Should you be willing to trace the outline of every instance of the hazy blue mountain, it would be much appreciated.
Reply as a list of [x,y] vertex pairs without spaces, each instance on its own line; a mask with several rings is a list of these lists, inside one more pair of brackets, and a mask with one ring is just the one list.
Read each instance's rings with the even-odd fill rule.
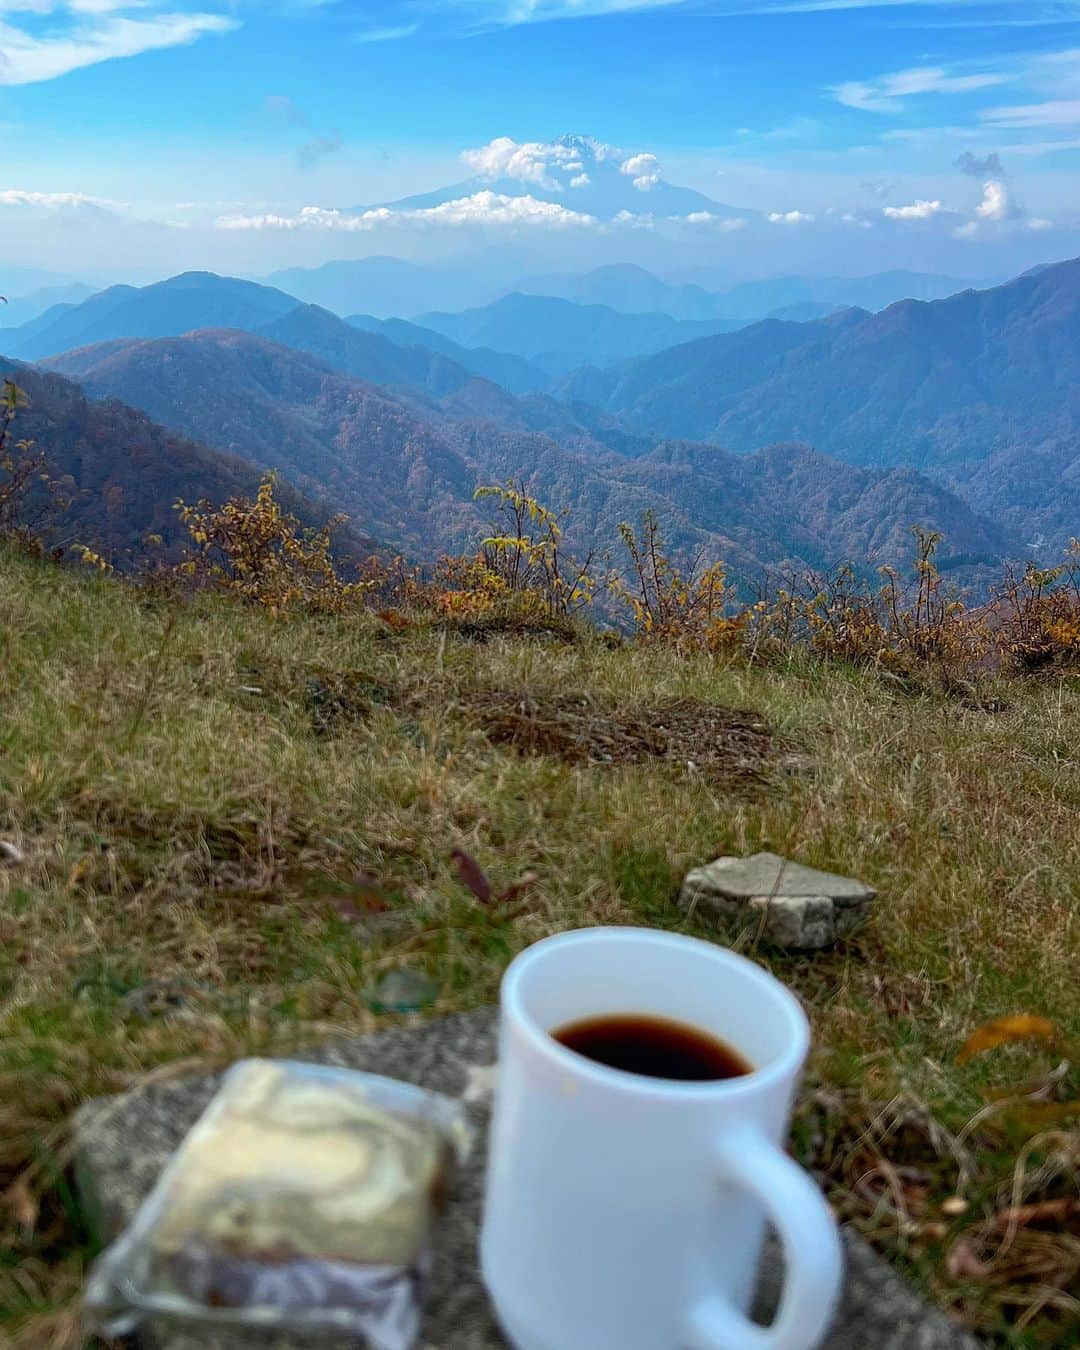
[[1059,541],[1064,493],[1074,522],[1080,519],[1079,477],[1069,448],[1080,440],[1080,260],[1055,265],[989,290],[967,292],[935,302],[904,301],[872,315],[854,308],[805,325],[768,320],[734,333],[693,342],[607,370],[581,370],[562,383],[557,392],[618,414],[638,433],[707,440],[744,453],[768,443],[798,439],[851,462],[875,466],[906,464],[970,485],[971,501],[999,506],[1027,473],[1039,481],[1023,485],[1026,511],[1009,516],[1014,528],[1034,532],[1053,515]]
[[0,309],[0,319],[4,329],[18,327],[34,320],[59,305],[75,306],[96,293],[94,288],[78,281],[33,290],[17,297],[8,297],[8,303]]
[[617,524],[651,507],[661,514],[676,545],[722,555],[744,576],[789,562],[821,566],[844,560],[898,561],[909,554],[909,524],[919,522],[947,532],[950,556],[995,557],[1012,546],[1006,532],[977,517],[950,492],[910,470],[872,471],[844,465],[800,446],[780,447],[744,458],[711,446],[665,443],[631,460],[598,449],[578,454],[548,436],[488,419],[449,416],[440,408],[335,372],[320,361],[252,334],[206,331],[177,338],[128,341],[61,359],[95,397],[118,397],[143,407],[160,422],[263,466],[277,467],[297,486],[329,507],[341,507],[365,533],[424,557],[473,539],[484,514],[471,499],[477,484],[521,477],[542,500],[571,510],[575,545],[618,548]]
[[442,354],[473,374],[501,385],[512,393],[533,393],[545,390],[551,382],[549,374],[521,357],[484,347],[475,348],[463,347],[438,331],[401,319],[394,318],[383,320],[370,315],[349,315],[346,322],[357,329],[380,334],[402,347],[418,347]]
[[513,289],[524,294],[552,296],[582,304],[601,304],[625,313],[663,313],[677,319],[706,319],[727,317],[720,308],[720,296],[697,285],[671,283],[634,264],[620,263],[600,267],[582,274],[567,273],[523,279]]
[[944,298],[975,286],[989,284],[945,276],[897,270],[858,278],[786,276],[747,282],[716,293],[721,312],[728,317],[755,320],[770,316],[783,317],[778,311],[788,310],[793,306],[821,302],[837,308],[858,307],[875,312],[903,299],[932,300]]
[[145,287],[113,286],[72,307],[59,305],[20,329],[13,329],[0,336],[0,348],[4,354],[26,360],[36,360],[76,348],[117,338],[167,336],[206,327],[224,327],[253,330],[296,307],[297,299],[278,290],[247,281],[203,272],[191,272]]
[[358,313],[381,317],[408,316],[433,308],[461,308],[480,299],[494,298],[498,288],[493,285],[487,295],[478,295],[478,269],[470,276],[457,272],[443,271],[392,257],[374,256],[362,259],[333,261],[314,268],[293,268],[272,274],[266,281],[307,303],[315,304],[342,316]]
[[456,313],[434,312],[419,317],[417,322],[444,334],[465,347],[491,347],[523,356],[555,375],[566,372],[587,361],[603,366],[640,353],[655,352],[691,338],[730,330],[741,325],[725,320],[675,320],[665,314],[627,314],[602,305],[581,305],[557,298],[514,293],[483,307]]

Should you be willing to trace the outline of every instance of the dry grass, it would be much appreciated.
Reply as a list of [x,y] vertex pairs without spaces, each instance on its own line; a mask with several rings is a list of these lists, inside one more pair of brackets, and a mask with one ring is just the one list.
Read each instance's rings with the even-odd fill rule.
[[[796,1125],[796,1149],[827,1177],[836,1204],[958,1316],[1012,1346],[1064,1346],[1077,1340],[1075,1216],[1064,1209],[1013,1222],[1000,1214],[1076,1193],[1079,1083],[1067,1046],[1080,1032],[1076,918],[1080,887],[1080,688],[1075,681],[1014,682],[966,704],[820,663],[763,669],[582,636],[571,644],[492,632],[482,644],[422,626],[397,632],[373,616],[276,619],[208,596],[189,603],[153,599],[106,578],[74,577],[43,564],[0,558],[0,837],[17,845],[24,861],[0,868],[0,1220],[0,1345],[60,1345],[92,1242],[64,1173],[64,1122],[86,1096],[121,1089],[143,1073],[288,1047],[331,1030],[362,1032],[380,1024],[362,993],[381,972],[408,964],[439,980],[441,1012],[492,1001],[508,957],[542,935],[582,923],[637,922],[701,932],[672,903],[683,870],[723,852],[776,851],[875,882],[882,894],[871,926],[853,942],[818,958],[756,953],[806,999],[818,1045]],[[589,707],[616,721],[644,708],[756,709],[769,734],[800,749],[813,772],[748,784],[746,775],[692,773],[663,754],[611,763],[496,744],[475,711],[494,690],[509,691],[515,708]],[[1061,1041],[1005,1046],[960,1066],[956,1055],[972,1030],[989,1018],[1017,1011],[1043,1015],[1060,1029]],[[462,887],[448,855],[457,847],[478,858],[500,890],[535,872],[524,913],[483,911]],[[383,899],[365,922],[372,873]]]

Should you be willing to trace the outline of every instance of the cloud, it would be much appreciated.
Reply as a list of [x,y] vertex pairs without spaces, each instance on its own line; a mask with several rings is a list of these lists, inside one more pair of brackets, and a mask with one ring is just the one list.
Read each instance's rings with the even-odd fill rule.
[[45,208],[51,210],[89,206],[104,208],[114,207],[118,204],[105,199],[80,193],[47,193],[27,191],[16,189],[0,189],[0,206]]
[[988,230],[999,233],[1003,230],[1020,226],[1027,229],[1042,230],[1052,228],[1052,222],[1038,218],[1034,221],[1029,219],[1023,206],[1015,200],[1007,183],[1002,179],[988,179],[983,185],[983,196],[975,209],[974,218],[953,232],[957,237],[963,239],[975,239]]
[[722,217],[708,211],[689,212],[686,216],[672,216],[668,218],[673,222],[697,226],[709,226],[723,233],[736,232],[746,228],[748,221],[743,217]]
[[580,172],[570,179],[569,186],[574,189],[580,189],[591,185],[591,179],[588,173],[584,172]]
[[843,105],[864,111],[887,113],[902,111],[904,98],[929,94],[954,94],[971,92],[1006,83],[1014,77],[1008,74],[990,72],[966,75],[952,75],[943,67],[915,67],[867,81],[849,81],[830,87],[828,92]]
[[928,220],[941,213],[946,209],[940,200],[918,200],[912,204],[900,207],[888,206],[883,208],[883,214],[890,219],[900,221],[923,221]]
[[383,27],[362,31],[354,34],[353,41],[360,44],[370,44],[402,40],[414,35],[421,28],[419,21],[407,24]]
[[1080,100],[1053,100],[1034,104],[998,107],[985,110],[980,113],[981,120],[994,128],[1007,129],[1023,129],[1047,126],[1080,126]]
[[648,153],[639,153],[624,160],[619,167],[620,173],[633,179],[633,185],[637,190],[646,191],[652,188],[660,180],[660,165],[655,155]]
[[468,196],[423,209],[374,208],[357,214],[309,205],[291,217],[274,214],[253,215],[241,214],[221,217],[215,222],[218,229],[230,231],[340,232],[345,233],[368,232],[380,227],[488,227],[593,228],[600,224],[595,217],[526,195],[512,196],[485,190]]
[[22,11],[50,18],[46,31],[5,20],[0,21],[0,85],[23,85],[53,80],[76,70],[111,60],[135,56],[151,50],[187,45],[208,34],[224,34],[238,26],[235,18],[207,13],[153,13],[160,0],[2,0],[0,14]]
[[985,180],[988,176],[1004,177],[1005,172],[999,155],[995,151],[980,158],[970,151],[964,151],[954,162],[954,166],[967,176]]
[[806,223],[812,223],[815,219],[815,215],[797,210],[791,210],[786,212],[773,212],[768,215],[768,221],[775,224],[794,225]]
[[581,157],[583,144],[588,145],[599,159],[609,148],[596,143],[582,142],[580,138],[568,138],[564,141],[520,143],[504,135],[494,139],[484,146],[463,151],[461,158],[477,176],[491,180],[507,178],[552,190],[561,186],[554,177],[555,173],[573,169],[579,177],[583,168]]
[[976,216],[983,221],[1000,221],[1017,218],[1022,213],[1012,200],[1008,187],[1003,180],[989,180],[984,185],[982,200],[975,210]]

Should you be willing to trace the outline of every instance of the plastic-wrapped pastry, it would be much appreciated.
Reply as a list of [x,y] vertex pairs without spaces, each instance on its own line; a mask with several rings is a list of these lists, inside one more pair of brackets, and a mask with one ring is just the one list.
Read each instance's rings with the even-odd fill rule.
[[407,1350],[418,1333],[432,1224],[454,1167],[467,1153],[470,1133],[459,1103],[396,1081],[348,1071],[292,1063],[251,1060],[235,1066],[124,1235],[103,1256],[88,1281],[86,1303],[94,1328],[110,1335],[127,1332],[150,1314],[182,1323],[347,1334],[378,1350]]

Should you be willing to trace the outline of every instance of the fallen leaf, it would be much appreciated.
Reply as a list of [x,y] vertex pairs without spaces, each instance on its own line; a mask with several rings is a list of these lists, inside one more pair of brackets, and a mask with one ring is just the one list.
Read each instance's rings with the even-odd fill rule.
[[951,1278],[958,1280],[985,1280],[990,1274],[990,1267],[976,1255],[968,1239],[960,1236],[950,1250],[947,1262],[947,1269]]
[[963,1064],[979,1054],[1003,1044],[1029,1039],[1056,1040],[1057,1032],[1054,1024],[1043,1018],[1028,1014],[1017,1014],[1002,1017],[989,1021],[972,1034],[962,1048],[958,1056],[958,1063]]
[[995,1225],[1000,1230],[1006,1230],[1010,1228],[1036,1226],[1047,1223],[1062,1223],[1074,1217],[1080,1216],[1080,1200],[1072,1198],[1058,1198],[1009,1208],[1001,1211],[995,1217]]
[[461,882],[481,903],[486,905],[491,902],[493,894],[491,884],[483,870],[475,860],[462,849],[454,849],[450,856],[455,865]]

